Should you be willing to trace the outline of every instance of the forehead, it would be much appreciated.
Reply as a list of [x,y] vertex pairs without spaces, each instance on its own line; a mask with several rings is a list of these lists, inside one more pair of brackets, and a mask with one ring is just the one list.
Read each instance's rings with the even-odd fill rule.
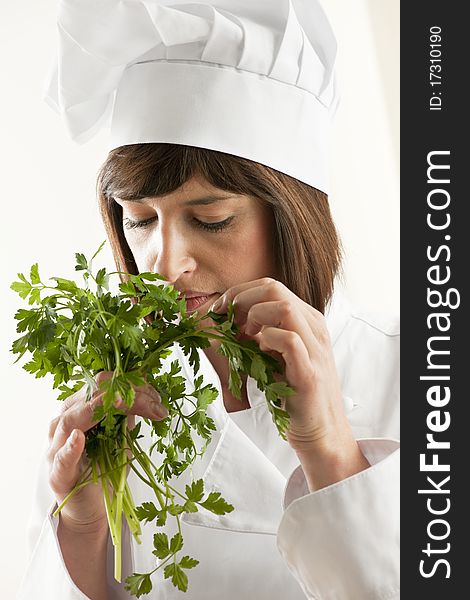
[[[221,203],[239,196],[232,195],[220,196],[207,195],[202,197],[193,198],[186,200],[182,198],[178,199],[174,198],[172,204],[174,207],[174,200],[177,200],[177,203],[182,206],[201,206],[210,205],[218,203]],[[162,197],[151,197],[139,199],[135,199],[123,200],[115,197],[115,199],[118,203],[127,204],[131,204],[150,205],[154,206],[169,200],[171,195],[169,195]]]
[[225,191],[214,187],[204,180],[199,178],[193,177],[175,191],[161,196],[152,196],[132,198],[132,197],[121,198],[115,195],[114,199],[120,204],[136,204],[157,206],[164,203],[167,204],[170,199],[173,206],[177,204],[181,206],[201,206],[222,203],[233,198],[241,198],[240,194]]

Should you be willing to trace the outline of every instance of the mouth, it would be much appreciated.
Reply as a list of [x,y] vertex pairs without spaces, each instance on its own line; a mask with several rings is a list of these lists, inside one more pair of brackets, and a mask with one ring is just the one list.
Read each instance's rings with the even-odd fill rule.
[[215,294],[195,296],[186,297],[186,307],[188,313],[192,312],[206,305],[207,305],[207,309],[213,304],[218,296],[218,293],[213,293]]

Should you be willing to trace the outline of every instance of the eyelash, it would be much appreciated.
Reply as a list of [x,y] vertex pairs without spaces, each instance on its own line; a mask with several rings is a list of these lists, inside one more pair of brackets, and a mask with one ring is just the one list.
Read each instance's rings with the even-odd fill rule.
[[[207,223],[199,220],[195,218],[193,220],[196,226],[201,229],[211,232],[219,232],[228,227],[232,221],[234,217],[232,216],[225,219],[225,220],[213,223]],[[140,221],[134,221],[128,218],[124,219],[124,225],[126,229],[130,229],[145,228],[154,221],[156,217],[153,217],[148,219]]]

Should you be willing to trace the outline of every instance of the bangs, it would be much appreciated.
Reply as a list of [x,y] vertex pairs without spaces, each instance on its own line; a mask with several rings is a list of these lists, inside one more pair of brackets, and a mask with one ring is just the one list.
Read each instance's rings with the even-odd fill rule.
[[239,194],[253,194],[253,189],[246,185],[246,174],[252,161],[206,149],[180,145],[150,143],[123,146],[111,151],[101,170],[99,185],[100,191],[109,199],[117,197],[123,200],[136,200],[148,197],[157,197],[172,193],[178,189],[193,177],[198,175],[204,177],[213,187]]
[[102,169],[102,176],[100,184],[101,190],[108,199],[116,197],[126,200],[139,199],[146,197],[160,196],[171,193],[179,188],[196,174],[198,170],[198,158],[194,152],[189,151],[184,148],[166,144],[136,144],[121,147],[111,151]]

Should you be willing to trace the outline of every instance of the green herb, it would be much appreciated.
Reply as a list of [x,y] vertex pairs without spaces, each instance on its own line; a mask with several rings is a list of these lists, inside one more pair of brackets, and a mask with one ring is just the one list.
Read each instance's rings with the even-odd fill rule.
[[[102,370],[113,371],[112,379],[100,382],[99,391],[104,392],[102,404],[95,409],[94,418],[100,422],[86,433],[86,452],[89,459],[89,467],[56,511],[55,516],[77,491],[92,482],[101,482],[110,531],[115,550],[115,579],[121,581],[122,520],[124,516],[135,539],[140,544],[141,522],[154,522],[156,527],[163,527],[169,518],[175,518],[178,531],[169,541],[165,533],[155,533],[153,553],[158,561],[151,573],[134,574],[126,579],[126,589],[139,598],[152,590],[151,574],[163,567],[163,574],[181,591],[188,589],[187,571],[195,567],[199,561],[188,556],[177,559],[183,547],[180,521],[181,515],[204,509],[221,516],[234,509],[217,491],[206,493],[201,479],[187,485],[184,494],[169,483],[179,476],[204,452],[215,429],[214,421],[207,415],[207,407],[217,398],[217,390],[212,385],[204,385],[200,370],[198,349],[208,348],[212,339],[220,342],[219,350],[228,360],[230,367],[229,388],[236,397],[241,397],[241,372],[250,375],[266,395],[268,407],[281,436],[285,439],[289,423],[288,415],[281,407],[281,399],[295,392],[284,383],[276,380],[275,373],[282,373],[279,363],[270,355],[261,351],[254,341],[240,341],[231,304],[226,316],[210,312],[206,315],[187,314],[185,301],[173,287],[162,283],[163,278],[155,273],[128,274],[101,268],[94,274],[91,263],[103,246],[104,242],[90,260],[77,252],[75,270],[83,272],[84,286],[80,287],[74,280],[57,277],[51,278],[55,285],[47,285],[41,280],[37,263],[31,267],[29,279],[21,273],[11,286],[32,308],[20,308],[15,315],[18,333],[24,334],[13,342],[12,352],[19,355],[15,363],[26,353],[32,356],[23,368],[37,377],[53,374],[53,388],[59,391],[58,399],[63,400],[85,386],[87,402],[98,388],[94,377]],[[162,421],[143,420],[151,427],[155,439],[147,454],[139,445],[141,423],[128,431],[127,416],[115,405],[119,395],[127,407],[131,407],[135,397],[134,386],[151,384],[159,394],[170,415]],[[194,371],[194,390],[188,394],[178,361],[172,361],[169,371],[161,373],[162,363],[176,343],[180,345]],[[154,491],[154,500],[136,507],[126,480],[129,467]],[[113,295],[109,290],[109,278],[120,275],[119,293]],[[210,316],[215,326],[204,327],[199,323]],[[158,461],[152,456],[156,450]]]

